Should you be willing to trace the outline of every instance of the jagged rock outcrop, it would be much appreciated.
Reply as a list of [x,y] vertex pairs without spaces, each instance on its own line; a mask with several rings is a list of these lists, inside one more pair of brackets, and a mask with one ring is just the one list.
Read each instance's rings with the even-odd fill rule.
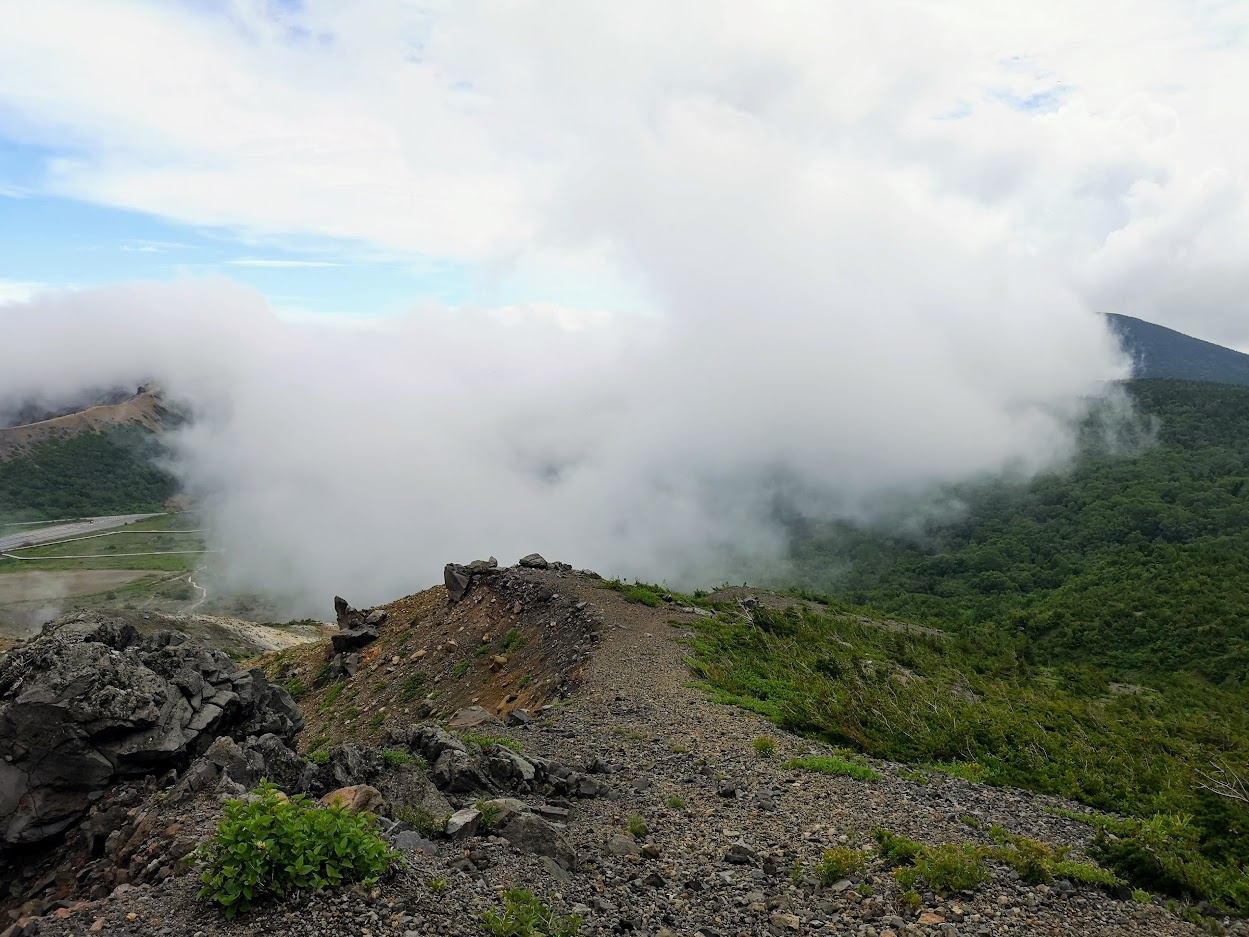
[[242,669],[224,653],[199,646],[177,632],[143,635],[131,625],[106,621],[85,633],[51,628],[30,644],[11,650],[0,662],[0,845],[36,843],[58,833],[82,816],[103,791],[122,780],[182,767],[207,750],[220,735],[237,739],[268,734],[291,740],[304,721],[287,691],[270,683],[260,671]]

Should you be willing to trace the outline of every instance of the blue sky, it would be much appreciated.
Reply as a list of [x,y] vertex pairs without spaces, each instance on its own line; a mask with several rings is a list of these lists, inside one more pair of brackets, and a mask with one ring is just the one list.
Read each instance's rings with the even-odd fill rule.
[[421,257],[379,258],[369,245],[307,235],[262,238],[227,228],[191,225],[145,213],[42,192],[44,168],[61,153],[0,139],[0,280],[59,289],[150,280],[164,281],[185,277],[225,276],[261,291],[275,310],[293,313],[382,314],[404,310],[420,299],[431,299],[449,305],[491,300],[491,287],[473,283],[463,264]]

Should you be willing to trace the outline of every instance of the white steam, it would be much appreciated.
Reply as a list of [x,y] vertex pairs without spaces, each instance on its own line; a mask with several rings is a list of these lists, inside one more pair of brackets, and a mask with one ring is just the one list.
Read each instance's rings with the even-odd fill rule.
[[[53,296],[4,312],[8,341],[0,397],[40,385],[54,392],[153,375],[174,396],[190,402],[198,419],[175,437],[178,473],[209,510],[215,545],[226,549],[218,588],[262,591],[316,609],[336,590],[361,603],[380,601],[436,582],[441,564],[493,554],[508,562],[533,549],[587,568],[672,581],[716,581],[778,561],[783,538],[770,519],[773,496],[796,493],[814,516],[871,516],[876,497],[1007,467],[1034,469],[1066,456],[1080,399],[1123,372],[1101,318],[1023,271],[995,279],[958,251],[924,245],[941,257],[902,257],[877,263],[780,255],[758,268],[757,243],[725,241],[720,277],[681,277],[674,264],[670,315],[661,319],[620,317],[572,332],[541,310],[476,311],[429,308],[366,324],[279,321],[257,295],[222,280],[122,287]],[[940,266],[942,293],[933,286],[931,268]]]

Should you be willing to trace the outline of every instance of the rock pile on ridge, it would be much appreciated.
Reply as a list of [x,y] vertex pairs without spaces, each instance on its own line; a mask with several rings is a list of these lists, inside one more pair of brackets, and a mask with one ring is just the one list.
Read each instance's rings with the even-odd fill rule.
[[158,774],[172,767],[183,767],[222,735],[237,739],[272,734],[289,741],[303,726],[303,717],[286,691],[270,683],[261,671],[241,669],[223,652],[201,647],[175,631],[143,635],[132,625],[106,621],[86,632],[53,626],[40,637],[0,658],[0,847],[37,843],[57,834],[82,816],[104,790],[127,778]]

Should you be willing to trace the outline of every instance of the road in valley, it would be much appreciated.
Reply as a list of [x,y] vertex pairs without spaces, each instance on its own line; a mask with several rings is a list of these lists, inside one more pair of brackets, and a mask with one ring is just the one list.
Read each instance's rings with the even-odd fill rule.
[[4,552],[39,545],[46,542],[87,535],[132,523],[141,520],[162,515],[158,513],[148,513],[88,518],[23,532],[19,527],[16,531],[11,527],[9,533],[0,534],[0,552]]

